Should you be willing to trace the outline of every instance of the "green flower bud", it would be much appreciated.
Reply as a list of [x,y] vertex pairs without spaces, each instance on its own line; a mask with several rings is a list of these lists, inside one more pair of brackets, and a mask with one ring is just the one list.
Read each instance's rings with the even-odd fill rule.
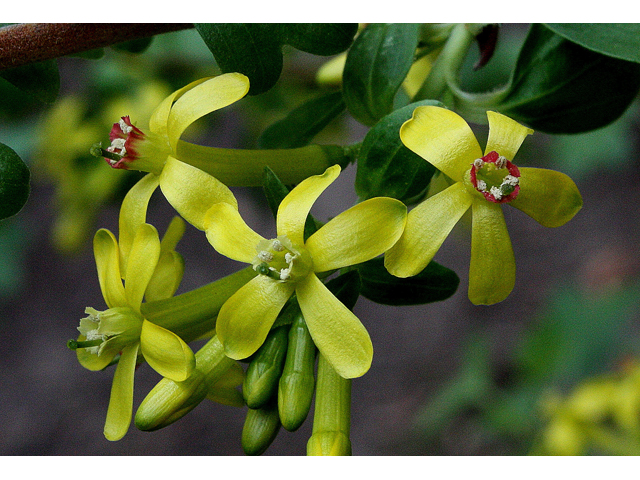
[[340,376],[322,355],[319,355],[318,372],[313,428],[312,435],[307,444],[307,455],[351,455],[350,426],[351,381]]
[[276,391],[277,387],[283,368],[287,350],[288,336],[288,327],[284,326],[275,329],[271,331],[263,345],[262,345],[249,365],[243,387],[243,395],[248,406],[253,409],[259,408],[266,404]]
[[276,402],[273,399],[263,407],[258,409],[253,409],[249,408],[247,414],[243,428],[241,440],[242,447],[246,455],[261,455],[272,443],[280,429],[281,425]]
[[313,396],[315,383],[314,370],[317,350],[306,325],[303,317],[300,313],[294,320],[289,331],[289,340],[285,363],[278,387],[278,406],[279,414],[283,427],[289,431],[294,431],[299,428],[306,418],[309,412]]

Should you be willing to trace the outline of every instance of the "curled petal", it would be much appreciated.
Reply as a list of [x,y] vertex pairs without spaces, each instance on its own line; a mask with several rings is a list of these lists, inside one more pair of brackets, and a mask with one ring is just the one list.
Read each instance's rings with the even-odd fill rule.
[[184,261],[182,256],[176,251],[163,252],[160,256],[156,268],[144,294],[145,300],[149,302],[166,299],[172,297],[178,288],[183,277],[184,271]]
[[205,77],[192,82],[184,87],[175,91],[164,99],[156,108],[150,117],[149,126],[149,130],[162,136],[167,137],[168,135],[167,129],[169,116],[172,107],[176,99],[196,86],[210,79],[212,77]]
[[249,80],[245,75],[238,73],[227,73],[209,79],[195,86],[182,94],[172,106],[167,123],[169,140],[172,151],[176,151],[178,140],[187,127],[203,116],[236,102],[246,95],[249,89]]
[[423,106],[415,109],[413,117],[402,125],[400,132],[400,138],[405,146],[422,157],[456,182],[461,181],[465,172],[470,168],[470,164],[477,158],[482,157],[482,151],[471,129],[464,119],[452,111],[440,107],[430,106]]
[[471,205],[472,197],[466,192],[462,183],[458,182],[423,202],[408,213],[405,231],[398,241],[385,255],[385,266],[391,274],[402,278],[415,275],[422,271],[433,258],[448,235],[458,221]]
[[352,265],[369,260],[383,253],[396,243],[404,230],[406,218],[406,206],[401,202],[395,199],[378,197],[367,200],[339,214],[322,227],[308,239],[305,245],[313,259],[315,271],[321,272]]
[[94,252],[100,286],[106,304],[110,308],[118,306],[123,306],[127,304],[120,268],[120,262],[118,244],[113,234],[109,230],[101,229],[95,233],[93,244]]
[[195,357],[192,351],[186,343],[176,334],[147,320],[144,320],[140,336],[141,350],[144,357],[151,367],[163,376],[177,382],[185,381],[193,371],[195,367]]
[[520,190],[518,196],[510,202],[512,206],[522,211],[544,226],[549,227],[557,227],[565,224],[581,209],[583,202],[579,191],[573,180],[563,173],[551,170],[536,168],[520,167]]
[[158,263],[160,252],[160,242],[157,231],[153,226],[145,223],[139,227],[132,244],[125,277],[125,291],[128,305],[139,313],[144,294],[155,270]]
[[305,221],[313,204],[326,188],[333,183],[340,173],[341,169],[339,165],[334,165],[326,169],[322,175],[317,175],[309,177],[301,182],[284,198],[279,207],[277,215],[277,231],[278,235],[285,235],[295,244],[304,245],[303,233]]
[[215,250],[231,259],[247,263],[252,263],[257,254],[256,247],[264,238],[252,230],[244,221],[235,207],[225,203],[219,203],[212,206],[207,212],[204,223],[205,230],[208,241],[213,246]]
[[119,220],[119,241],[121,265],[121,271],[126,273],[126,265],[132,243],[139,226],[146,222],[147,207],[151,196],[159,185],[159,179],[157,175],[151,174],[147,174],[130,189],[124,198],[121,206]]
[[522,125],[510,118],[497,112],[487,111],[487,115],[489,123],[489,134],[485,154],[494,151],[512,161],[525,138],[535,131]]
[[169,155],[160,177],[160,187],[167,200],[184,219],[200,230],[204,230],[204,217],[208,209],[215,203],[225,202],[237,207],[237,202],[231,190],[215,178],[199,169],[184,163]]
[[477,305],[490,305],[504,300],[511,292],[515,284],[515,261],[512,247],[502,211],[501,206],[482,200],[475,200],[472,206],[472,240],[468,295],[471,302]]
[[310,274],[298,284],[296,291],[301,311],[308,326],[311,337],[321,353],[342,378],[354,378],[362,376],[369,370],[373,356],[373,348],[371,340],[367,331],[358,318],[328,290],[315,274]]
[[218,315],[216,329],[219,340],[224,345],[226,356],[237,360],[245,358],[253,354],[263,343],[276,318],[284,305],[293,293],[295,287],[293,283],[276,281],[260,274],[238,290],[223,306]]
[[123,349],[113,379],[109,404],[104,429],[104,434],[107,439],[111,441],[116,441],[121,439],[127,432],[131,421],[133,401],[134,378],[137,356],[140,343],[136,343]]

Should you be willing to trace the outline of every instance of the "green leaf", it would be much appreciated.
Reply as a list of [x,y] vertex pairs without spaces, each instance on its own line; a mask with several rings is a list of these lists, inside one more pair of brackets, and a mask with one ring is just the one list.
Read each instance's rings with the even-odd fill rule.
[[254,95],[265,92],[275,85],[281,73],[283,64],[282,45],[289,45],[303,51],[317,55],[333,55],[341,52],[349,47],[357,30],[357,24],[262,24],[258,23],[244,24],[203,24],[195,23],[195,27],[212,53],[222,72],[239,72],[249,77],[251,85],[248,95]]
[[412,64],[419,37],[419,26],[415,24],[369,24],[356,39],[347,56],[343,76],[343,94],[348,109],[357,120],[366,125],[372,125],[393,110],[394,99]]
[[125,52],[137,54],[144,52],[151,44],[153,40],[154,36],[150,36],[152,37],[141,38],[130,40],[113,45],[112,46],[113,49]]
[[18,213],[26,202],[29,195],[30,187],[29,185],[30,175],[29,169],[19,156],[9,147],[0,143],[0,219],[5,219]]
[[497,107],[499,111],[537,130],[549,133],[575,133],[588,131],[605,126],[615,120],[624,112],[640,90],[640,64],[612,58],[584,48],[556,34],[541,24],[533,24],[520,53],[506,96]]
[[431,100],[424,100],[403,107],[386,116],[370,129],[363,141],[357,160],[357,170],[355,184],[355,190],[361,200],[382,196],[396,198],[406,203],[411,203],[416,201],[425,193],[435,169],[431,164],[404,146],[399,136],[399,131],[402,124],[410,119],[415,108],[422,105],[433,105],[442,106],[439,102]]
[[60,86],[60,79],[56,60],[52,59],[0,71],[0,76],[21,90],[41,101],[45,103],[53,103],[57,98]]
[[602,54],[624,60],[635,62],[640,62],[640,24],[634,23],[591,23],[587,24],[579,23],[549,23],[545,25],[555,33],[586,48]]
[[292,111],[283,119],[273,124],[265,130],[259,139],[258,144],[260,148],[297,148],[309,144],[313,137],[329,124],[332,120],[346,109],[341,92],[334,92],[310,100]]
[[365,297],[377,303],[388,305],[416,305],[445,300],[455,293],[459,284],[459,278],[455,272],[433,261],[429,263],[425,269],[414,277],[400,278],[393,276],[385,269],[383,258],[376,258],[357,266],[362,281],[361,294]]

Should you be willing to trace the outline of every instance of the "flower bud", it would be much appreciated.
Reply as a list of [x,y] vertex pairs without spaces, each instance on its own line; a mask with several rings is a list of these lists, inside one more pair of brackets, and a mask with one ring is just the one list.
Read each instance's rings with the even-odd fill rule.
[[315,383],[314,372],[316,353],[316,348],[303,317],[300,313],[294,320],[289,331],[289,339],[284,368],[278,384],[278,404],[279,414],[283,427],[289,431],[293,431],[299,428],[306,418],[309,412],[313,396]]
[[259,408],[266,404],[276,391],[277,387],[283,368],[287,350],[288,336],[288,328],[285,326],[274,329],[270,332],[266,340],[258,351],[248,367],[246,377],[243,386],[243,395],[248,406],[253,409]]
[[261,455],[272,443],[280,429],[281,425],[276,402],[275,403],[274,399],[261,408],[253,409],[249,408],[247,414],[243,428],[241,440],[242,448],[247,455]]

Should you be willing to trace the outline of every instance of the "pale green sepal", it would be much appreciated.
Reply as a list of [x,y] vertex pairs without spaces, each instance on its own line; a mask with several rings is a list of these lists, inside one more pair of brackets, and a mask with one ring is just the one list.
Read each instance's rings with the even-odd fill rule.
[[304,226],[308,215],[312,206],[318,198],[324,191],[339,176],[341,169],[339,165],[333,165],[326,170],[322,175],[317,175],[309,177],[297,185],[281,202],[277,214],[277,231],[278,235],[285,235],[295,244],[301,245],[304,244]]
[[400,138],[405,146],[419,155],[455,181],[461,181],[465,172],[470,166],[474,159],[482,157],[482,152],[474,134],[465,120],[454,112],[440,107],[430,106],[422,106],[415,109],[412,118],[403,124],[400,130]]
[[305,319],[311,336],[318,349],[339,375],[345,378],[355,378],[364,375],[370,368],[373,356],[373,345],[366,329],[355,315],[331,293],[323,283],[312,273],[298,283],[296,292],[301,311]]
[[332,431],[320,431],[322,432],[313,433],[309,439],[307,445],[307,456],[351,456],[352,452],[350,439],[342,432]]
[[184,273],[184,261],[182,255],[175,251],[169,251],[161,254],[157,266],[144,294],[147,302],[155,301],[169,298],[173,296],[180,284]]
[[485,154],[494,151],[512,161],[525,138],[529,135],[534,133],[533,130],[522,125],[510,118],[497,112],[487,111],[487,115],[489,124],[489,133],[486,147]]
[[151,115],[149,122],[149,130],[161,136],[168,137],[167,127],[170,111],[176,99],[180,97],[183,93],[208,80],[213,77],[204,77],[188,84],[184,87],[175,91],[164,99],[156,108]]
[[510,205],[524,212],[545,227],[556,227],[564,225],[581,209],[583,202],[580,192],[572,179],[563,173],[551,170],[537,168],[521,167],[520,190],[518,196],[510,202]]
[[148,174],[138,181],[127,193],[122,202],[119,218],[119,229],[118,236],[120,251],[121,271],[126,273],[126,264],[134,237],[140,225],[146,222],[147,209],[150,198],[157,188],[159,184],[159,179],[157,175],[152,174]]
[[266,240],[250,228],[241,216],[236,207],[225,203],[219,203],[214,205],[207,211],[204,222],[206,236],[209,242],[217,252],[232,259],[246,263],[252,263],[256,257],[258,245]]
[[344,267],[364,262],[373,258],[383,253],[395,244],[402,234],[405,226],[407,207],[400,201],[395,199],[378,197],[367,200],[354,206],[335,217],[323,226],[308,239],[305,245],[314,262],[314,270],[320,272]]
[[286,302],[293,293],[295,286],[292,282],[280,282],[265,276],[259,275],[240,288],[222,307],[218,315],[216,327],[217,335],[225,350],[226,356],[238,360],[250,357],[263,343],[277,316]]
[[185,223],[180,216],[174,216],[171,221],[161,241],[161,248],[162,252],[166,252],[170,251],[175,250],[178,243],[185,233],[186,227]]
[[156,228],[149,224],[144,223],[140,225],[132,243],[130,254],[127,264],[127,271],[125,274],[125,291],[128,305],[139,313],[144,294],[157,265],[160,253],[160,241]]
[[220,75],[209,79],[197,85],[185,92],[176,101],[171,109],[167,123],[168,137],[172,149],[175,153],[178,140],[187,127],[203,116],[227,106],[243,98],[249,90],[249,80],[245,75],[233,72]]
[[403,278],[413,276],[422,271],[432,259],[457,222],[472,204],[472,197],[467,193],[463,184],[458,182],[423,202],[409,212],[404,232],[396,244],[385,253],[384,265],[392,275]]
[[[100,371],[110,364],[118,352],[104,352],[104,354],[100,355],[91,352],[83,348],[76,348],[76,353],[78,361],[83,367],[91,371]],[[77,341],[84,341],[87,337],[80,335]]]
[[167,200],[184,219],[200,230],[204,230],[204,218],[207,211],[214,203],[225,202],[237,207],[237,201],[229,188],[210,175],[190,165],[184,163],[169,155],[160,177],[160,187]]
[[515,284],[515,259],[510,239],[500,205],[480,200],[475,200],[472,206],[472,239],[468,294],[470,301],[476,305],[489,305],[497,303],[505,299],[511,292]]
[[194,370],[196,363],[194,354],[187,344],[177,334],[146,320],[143,323],[140,337],[142,354],[151,367],[161,375],[177,382],[181,382],[187,379]]
[[101,229],[96,232],[93,242],[94,254],[100,287],[105,301],[108,307],[122,306],[127,304],[125,292],[120,271],[120,262],[118,244],[114,235],[109,230]]
[[131,421],[133,402],[134,376],[139,345],[137,341],[136,343],[123,349],[113,379],[109,404],[104,429],[104,434],[107,440],[114,441],[120,440],[127,433]]

